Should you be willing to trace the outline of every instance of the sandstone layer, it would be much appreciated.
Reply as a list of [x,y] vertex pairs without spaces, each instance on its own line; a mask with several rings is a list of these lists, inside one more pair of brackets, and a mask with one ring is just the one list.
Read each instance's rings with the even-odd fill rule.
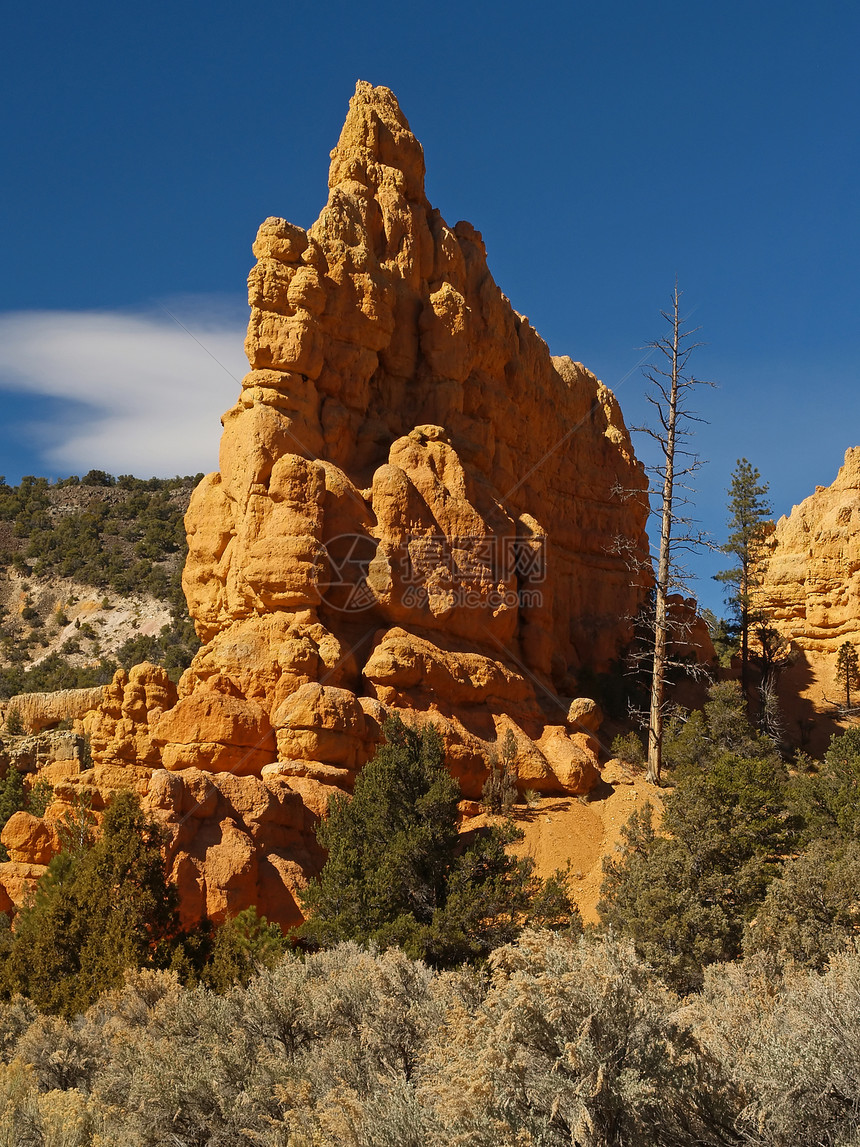
[[251,368],[235,406],[224,415],[219,470],[199,483],[186,515],[189,550],[182,584],[203,645],[176,691],[152,666],[118,676],[98,710],[85,716],[100,785],[125,768],[146,784],[147,802],[174,835],[171,856],[189,917],[204,913],[217,918],[254,900],[285,925],[296,921],[294,891],[319,862],[311,829],[333,791],[350,791],[390,712],[433,723],[443,735],[449,764],[467,797],[479,797],[493,755],[512,734],[520,785],[543,792],[583,794],[597,781],[597,713],[577,700],[580,671],[605,669],[625,643],[642,596],[614,540],[647,564],[644,499],[618,495],[647,487],[613,394],[577,361],[553,357],[528,320],[515,312],[488,270],[482,235],[466,222],[449,227],[424,195],[424,154],[390,90],[359,83],[331,163],[328,204],[308,232],[277,217],[263,222],[253,247],[257,262],[248,279],[251,313],[246,348]]
[[44,729],[54,727],[60,722],[82,717],[87,711],[100,704],[102,699],[102,687],[59,690],[49,693],[28,693],[14,696],[2,706],[4,722],[12,712],[17,714],[24,729],[29,733],[38,734]]
[[860,640],[860,447],[847,449],[844,462],[833,484],[828,487],[819,486],[813,494],[780,519],[768,543],[768,555],[761,594],[762,608],[784,636],[806,651],[825,656],[834,655],[845,640],[855,644]]

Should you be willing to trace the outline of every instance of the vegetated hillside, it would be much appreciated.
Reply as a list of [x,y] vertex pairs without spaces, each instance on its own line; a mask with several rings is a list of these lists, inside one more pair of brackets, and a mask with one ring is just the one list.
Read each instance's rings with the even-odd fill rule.
[[[335,879],[321,878],[311,896],[323,912],[293,950],[252,908],[209,933],[181,933],[159,858],[159,832],[128,791],[108,808],[97,843],[84,817],[60,826],[80,843],[53,860],[36,897],[23,907],[14,931],[0,934],[0,1140],[12,1143],[60,1143],[70,1147],[217,1143],[272,1147],[455,1147],[652,1147],[856,1147],[858,1136],[860,961],[856,892],[860,867],[860,732],[836,737],[823,762],[800,761],[791,775],[769,741],[750,726],[738,687],[722,682],[704,709],[670,724],[667,769],[673,781],[660,832],[654,832],[648,808],[630,820],[619,855],[609,864],[598,926],[583,933],[574,913],[566,927],[519,930],[524,917],[504,904],[498,850],[455,851],[444,872],[447,906],[420,926],[456,806],[431,740],[400,731],[402,752],[382,754],[361,775],[369,791],[335,810],[347,846],[329,857]],[[446,971],[437,941],[468,946],[470,903],[492,942]],[[427,964],[397,944],[429,941]],[[401,799],[421,777],[416,800]],[[502,911],[489,921],[487,903]]]
[[147,658],[179,673],[198,646],[179,581],[187,550],[183,520],[193,488],[202,476],[140,479],[127,475],[117,478],[95,469],[81,478],[73,476],[51,484],[47,479],[27,476],[15,487],[0,479],[0,698],[27,691],[41,691],[105,683],[119,665],[127,667]]

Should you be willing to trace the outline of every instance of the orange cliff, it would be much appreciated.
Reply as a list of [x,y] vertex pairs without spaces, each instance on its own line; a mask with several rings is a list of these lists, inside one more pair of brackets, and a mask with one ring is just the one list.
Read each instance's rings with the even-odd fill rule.
[[251,903],[286,925],[297,920],[296,892],[321,863],[312,828],[332,792],[351,790],[357,772],[372,754],[389,712],[432,722],[442,733],[450,766],[467,797],[479,796],[491,758],[509,730],[514,736],[521,787],[557,794],[586,793],[598,777],[595,724],[575,702],[580,669],[603,670],[625,645],[643,593],[620,554],[625,550],[647,564],[646,498],[618,496],[647,489],[614,395],[579,363],[553,356],[527,319],[516,313],[489,273],[482,236],[466,222],[450,228],[424,196],[424,155],[391,91],[359,82],[331,162],[328,204],[308,232],[275,217],[265,221],[253,246],[258,261],[248,277],[251,312],[246,348],[251,367],[237,404],[224,415],[219,470],[199,483],[185,519],[190,547],[182,584],[203,645],[174,693],[162,670],[142,666],[118,677],[99,708],[82,718],[93,744],[94,771],[67,784],[117,788],[125,775],[147,793],[145,803],[171,832],[170,855],[187,919],[222,916]]

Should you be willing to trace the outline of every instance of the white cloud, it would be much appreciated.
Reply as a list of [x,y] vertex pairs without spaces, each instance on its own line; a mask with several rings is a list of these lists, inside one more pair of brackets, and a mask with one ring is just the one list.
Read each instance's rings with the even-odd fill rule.
[[191,473],[216,469],[221,414],[236,401],[241,378],[248,368],[243,352],[244,328],[234,319],[203,320],[199,300],[194,318],[178,315],[185,329],[166,313],[80,312],[17,312],[0,315],[0,388],[18,394],[38,394],[85,404],[61,423],[38,426],[39,456],[44,468],[53,473],[83,473],[92,468],[149,477]]

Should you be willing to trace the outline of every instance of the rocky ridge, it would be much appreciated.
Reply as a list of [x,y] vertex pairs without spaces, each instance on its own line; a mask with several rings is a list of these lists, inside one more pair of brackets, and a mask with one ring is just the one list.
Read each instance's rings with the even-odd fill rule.
[[246,349],[251,367],[238,402],[224,417],[219,470],[198,484],[186,516],[189,550],[182,584],[203,646],[175,689],[162,669],[146,665],[118,674],[80,726],[91,738],[94,767],[69,780],[44,819],[51,823],[85,789],[96,808],[110,790],[132,782],[169,833],[168,852],[188,923],[205,914],[216,920],[251,903],[286,926],[298,920],[295,893],[321,863],[312,828],[332,792],[348,791],[377,743],[386,714],[399,711],[437,726],[465,796],[476,798],[508,732],[514,740],[520,786],[548,793],[585,794],[597,780],[597,712],[577,697],[579,670],[605,668],[625,644],[642,594],[613,543],[619,536],[647,562],[644,499],[617,495],[647,488],[613,394],[579,363],[552,356],[527,319],[516,313],[489,274],[482,236],[466,222],[450,228],[425,199],[423,153],[391,92],[359,82],[331,164],[328,204],[309,232],[273,217],[259,228],[249,282],[251,313]]

